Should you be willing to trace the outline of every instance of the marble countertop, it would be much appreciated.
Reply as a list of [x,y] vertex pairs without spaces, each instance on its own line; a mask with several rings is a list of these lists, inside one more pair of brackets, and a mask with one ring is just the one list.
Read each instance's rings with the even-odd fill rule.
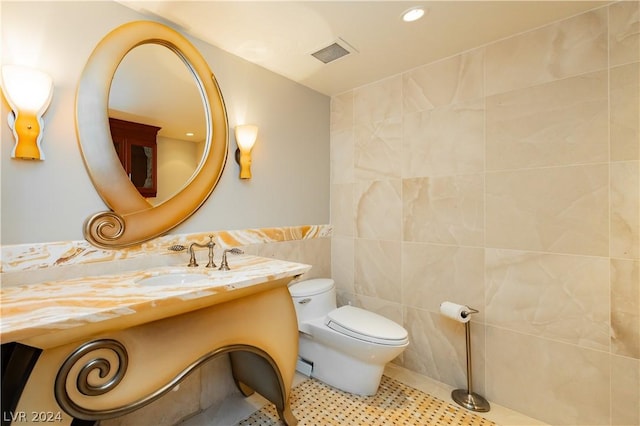
[[[248,294],[244,289],[267,282],[301,275],[311,269],[309,265],[249,255],[234,256],[230,271],[220,271],[216,269],[177,267],[163,267],[117,274],[85,277],[61,281],[51,281],[7,288],[0,291],[0,338],[3,343],[36,338],[43,335],[99,323],[113,323],[116,319],[121,324],[130,318],[132,324],[141,322],[133,317],[144,317],[144,322],[162,318],[218,303]],[[172,273],[203,273],[209,276],[191,283],[141,285],[140,280],[148,277]]]

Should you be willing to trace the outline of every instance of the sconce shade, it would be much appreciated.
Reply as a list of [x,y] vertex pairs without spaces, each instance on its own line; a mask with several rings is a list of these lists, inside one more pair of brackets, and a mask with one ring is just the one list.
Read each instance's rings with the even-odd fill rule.
[[236,160],[240,166],[240,179],[251,179],[251,172],[250,168],[251,164],[251,151],[255,143],[257,137],[258,127],[255,125],[240,125],[235,127],[235,137],[238,148],[236,152]]
[[12,158],[35,159],[44,160],[44,154],[40,149],[43,125],[42,115],[49,106],[53,92],[53,82],[50,76],[40,71],[19,66],[7,65],[2,67],[1,80],[3,92],[12,110],[8,121],[17,142],[12,151]]

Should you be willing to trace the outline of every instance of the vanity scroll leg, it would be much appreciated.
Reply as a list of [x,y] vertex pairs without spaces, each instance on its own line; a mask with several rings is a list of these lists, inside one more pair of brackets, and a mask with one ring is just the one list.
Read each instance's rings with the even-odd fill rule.
[[274,404],[281,420],[288,426],[295,426],[298,422],[291,410],[284,388],[283,380],[278,367],[269,355],[256,348],[247,346],[241,349],[231,352],[230,357],[233,377],[236,384],[243,395],[248,396],[252,394],[254,390]]
[[288,426],[294,426],[298,424],[298,420],[295,417],[292,412],[289,404],[287,403],[284,408],[283,410],[278,409],[278,414],[281,420]]

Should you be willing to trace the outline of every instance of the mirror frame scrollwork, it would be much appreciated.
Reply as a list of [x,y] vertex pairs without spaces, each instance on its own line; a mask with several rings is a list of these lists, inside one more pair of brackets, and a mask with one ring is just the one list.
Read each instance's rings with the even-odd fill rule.
[[[144,242],[161,235],[184,221],[200,207],[212,192],[221,177],[227,159],[228,145],[228,124],[225,106],[219,86],[207,63],[198,50],[184,37],[174,30],[162,24],[150,21],[136,21],[119,26],[101,40],[88,60],[81,77],[76,95],[76,129],[84,162],[95,188],[111,211],[99,212],[89,217],[84,223],[84,236],[91,244],[104,248],[119,248]],[[194,174],[184,187],[171,198],[154,207],[138,192],[126,175],[114,148],[108,121],[108,105],[111,82],[118,66],[126,54],[135,47],[147,43],[159,44],[173,51],[184,63],[193,76],[202,96],[207,126],[206,142],[202,160]]]

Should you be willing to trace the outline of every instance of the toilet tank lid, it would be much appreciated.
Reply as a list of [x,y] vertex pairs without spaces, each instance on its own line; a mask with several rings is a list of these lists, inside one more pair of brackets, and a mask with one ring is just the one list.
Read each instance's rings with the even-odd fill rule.
[[336,309],[328,313],[326,322],[329,327],[345,333],[352,336],[377,343],[388,344],[405,344],[408,340],[408,333],[402,326],[391,320],[375,313],[359,308],[347,305]]
[[305,297],[323,293],[330,290],[334,287],[334,280],[327,278],[320,278],[318,279],[313,279],[301,281],[290,286],[289,285],[289,290],[292,297]]

